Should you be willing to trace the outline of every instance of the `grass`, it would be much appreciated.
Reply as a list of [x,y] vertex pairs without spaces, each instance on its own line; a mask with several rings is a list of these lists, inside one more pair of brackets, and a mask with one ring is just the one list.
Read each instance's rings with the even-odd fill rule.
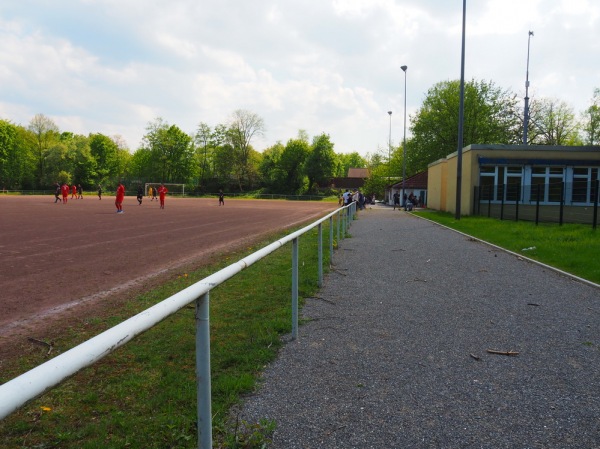
[[456,220],[452,214],[432,211],[420,211],[415,214],[486,241],[593,282],[600,284],[600,265],[597,258],[600,253],[600,230],[594,230],[590,225],[572,224],[564,224],[560,226],[556,224],[542,223],[536,226],[534,222],[499,220],[485,217],[469,216]]
[[[3,449],[22,448],[40,449],[49,448],[197,448],[196,427],[195,337],[194,306],[188,306],[99,362],[81,372],[0,422],[0,440]],[[281,335],[291,332],[291,245],[288,244],[210,292],[213,435],[216,447],[239,448],[262,447],[277,423],[265,421],[258,423],[232,423],[230,409],[241,397],[255,388],[257,375],[275,356],[282,343]],[[119,310],[112,310],[109,315],[83,318],[55,340],[56,352],[64,351],[115,325],[212,273],[257,250],[261,245],[241,252],[224,256],[221,262],[189,273],[181,273],[158,289],[133,298]],[[317,289],[317,228],[299,238],[299,294],[302,299],[312,295]],[[2,365],[0,382],[4,382],[45,361],[46,349],[35,347],[21,358]],[[328,224],[323,223],[324,265],[328,267]]]

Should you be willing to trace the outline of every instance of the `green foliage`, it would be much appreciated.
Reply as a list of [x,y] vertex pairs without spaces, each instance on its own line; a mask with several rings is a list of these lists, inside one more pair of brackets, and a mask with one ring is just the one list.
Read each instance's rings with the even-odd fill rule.
[[150,154],[149,158],[140,157],[135,163],[139,163],[142,159],[150,162],[150,166],[147,173],[148,178],[155,181],[177,183],[184,183],[190,177],[193,172],[194,162],[194,149],[192,143],[192,138],[176,126],[164,122],[161,118],[157,118],[154,122],[150,123],[147,128],[147,133],[144,137],[144,147]]
[[115,142],[107,136],[98,133],[89,135],[89,142],[90,152],[95,162],[95,176],[93,176],[93,184],[101,184],[107,182],[113,182],[117,181],[121,174],[119,160],[119,148]]
[[[411,131],[413,136],[406,150],[411,159],[412,174],[426,169],[428,164],[457,150],[458,132],[460,81],[443,81],[430,88],[421,107],[412,119]],[[477,81],[473,80],[465,84],[464,109],[464,144],[476,143],[481,144],[499,143],[503,144],[518,143],[517,139],[519,119],[515,112],[516,100],[514,95],[495,86],[493,82]]]
[[540,100],[532,100],[530,107],[530,121],[531,125],[528,129],[528,140],[530,144],[549,145],[579,145],[582,143],[579,136],[579,125],[575,119],[575,115],[572,109],[566,102],[553,99],[544,98]]
[[366,168],[367,164],[366,160],[356,152],[346,154],[336,154],[337,160],[336,171],[333,176],[340,177],[346,177],[348,173],[348,168]]
[[266,448],[271,441],[271,437],[276,427],[275,421],[263,419],[258,423],[249,423],[245,421],[237,419],[235,428],[232,434],[226,435],[223,447],[230,449],[259,449]]
[[383,199],[385,195],[385,189],[388,184],[388,180],[387,176],[384,172],[385,167],[381,166],[374,169],[371,173],[370,177],[366,180],[362,190],[365,194],[370,195],[375,194],[377,199]]
[[335,171],[335,167],[336,157],[333,149],[334,145],[330,140],[330,136],[324,133],[314,137],[310,153],[307,157],[305,165],[305,172],[309,182],[309,189],[313,189],[317,186],[323,186],[327,185],[327,181],[332,177]]
[[584,113],[582,119],[582,127],[585,137],[585,145],[596,145],[600,144],[600,89],[596,88],[594,91],[590,106],[588,108]]

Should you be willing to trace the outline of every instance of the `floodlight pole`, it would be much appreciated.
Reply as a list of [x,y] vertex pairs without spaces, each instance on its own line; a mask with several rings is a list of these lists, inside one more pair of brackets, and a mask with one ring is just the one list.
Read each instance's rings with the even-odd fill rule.
[[457,154],[457,174],[456,197],[456,202],[455,219],[460,220],[461,212],[461,196],[462,174],[462,157],[463,139],[464,117],[464,78],[465,56],[465,33],[466,11],[466,0],[463,0],[462,34],[461,68],[460,91],[459,116]]
[[404,73],[404,120],[403,143],[403,164],[402,187],[402,205],[406,210],[405,197],[405,190],[406,168],[406,91],[407,67],[408,66],[404,65],[400,67]]
[[[388,186],[392,187],[391,186],[391,181],[390,176],[391,178],[391,123],[392,111],[388,111],[389,117],[389,131],[388,152]],[[388,204],[391,197],[391,188],[390,190],[389,196],[388,200]]]
[[528,93],[529,83],[529,66],[530,44],[531,37],[534,35],[534,31],[529,31],[528,34],[527,64],[526,69],[526,81],[525,85],[526,89],[525,93],[524,118],[523,142],[523,146],[528,144],[528,134],[529,112],[529,98]]

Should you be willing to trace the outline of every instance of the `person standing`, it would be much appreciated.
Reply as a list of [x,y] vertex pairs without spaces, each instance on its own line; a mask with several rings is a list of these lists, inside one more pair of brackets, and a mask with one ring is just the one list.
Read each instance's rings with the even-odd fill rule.
[[219,190],[219,206],[223,205],[224,207],[224,194],[222,190],[223,189]]
[[397,192],[395,192],[393,196],[394,209],[395,211],[397,205],[400,210],[400,194]]
[[72,200],[75,196],[75,199],[77,199],[77,187],[74,183],[71,187],[71,198]]
[[153,193],[153,188],[154,187],[150,186],[148,188],[148,195],[150,199],[151,197],[151,202],[154,198]]
[[102,187],[99,183],[98,188],[97,194],[100,201],[102,198]]
[[156,196],[158,192],[158,189],[160,188],[154,187],[152,191],[152,200],[157,200],[157,196]]
[[116,193],[115,205],[117,209],[117,213],[120,214],[125,213],[122,209],[122,204],[124,199],[125,193],[125,189],[124,185],[120,182],[119,182]]
[[62,194],[62,200],[63,204],[66,204],[68,200],[69,188],[69,186],[65,183],[63,183],[61,188]]
[[348,189],[347,188],[343,194],[344,205],[346,206],[350,204],[352,197],[352,196]]
[[137,198],[139,205],[141,205],[143,200],[143,189],[141,185],[138,187],[137,194]]
[[60,199],[61,193],[61,187],[60,183],[56,182],[55,185],[55,204],[61,202],[61,197]]
[[83,195],[82,194],[83,190],[81,184],[78,184],[77,189],[77,198],[79,199],[83,199]]
[[166,193],[168,192],[168,190],[162,183],[161,185],[158,189],[158,193],[160,198],[160,208],[163,209],[164,209]]

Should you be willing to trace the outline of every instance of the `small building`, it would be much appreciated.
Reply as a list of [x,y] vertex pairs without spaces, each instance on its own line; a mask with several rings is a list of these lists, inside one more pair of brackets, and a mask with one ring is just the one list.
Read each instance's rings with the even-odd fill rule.
[[329,188],[336,189],[343,191],[347,189],[353,191],[357,189],[361,189],[364,185],[366,180],[370,176],[370,172],[368,168],[349,168],[348,171],[347,177],[341,177],[331,178],[329,181]]
[[395,193],[399,194],[401,199],[400,201],[402,205],[403,187],[404,191],[408,198],[411,194],[419,198],[419,205],[427,205],[428,171],[424,171],[407,178],[405,182],[401,181],[392,185],[387,189],[386,196],[389,205],[393,205],[393,197]]
[[[482,145],[474,144],[464,148],[462,152],[462,163],[460,215],[470,215],[476,211],[475,207],[483,203],[488,207],[501,204],[516,204],[526,207],[565,205],[571,207],[588,208],[593,205],[596,192],[594,185],[600,178],[600,147],[594,146],[493,145]],[[457,173],[457,151],[444,158],[434,162],[428,166],[428,208],[456,213]]]

